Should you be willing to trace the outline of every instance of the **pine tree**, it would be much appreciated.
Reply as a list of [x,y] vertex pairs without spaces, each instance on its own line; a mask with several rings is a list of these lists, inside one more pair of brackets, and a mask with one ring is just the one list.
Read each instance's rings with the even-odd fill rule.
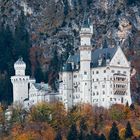
[[1,82],[0,87],[0,101],[5,100],[3,101],[10,102],[12,101],[12,86],[10,81],[10,77],[14,72],[13,67],[14,61],[12,56],[13,42],[13,36],[12,31],[11,31],[9,26],[8,25],[6,26],[3,24],[1,24],[0,29],[0,84]]
[[22,9],[20,16],[19,16],[17,24],[15,28],[14,41],[14,50],[13,48],[14,59],[16,60],[20,57],[18,56],[22,56],[24,60],[26,63],[27,68],[26,71],[27,74],[30,74],[30,67],[29,54],[29,50],[31,46],[29,34],[26,28],[26,15],[25,17],[24,13]]
[[125,132],[125,138],[131,138],[133,135],[133,133],[130,122],[128,121]]
[[119,135],[119,131],[115,122],[113,122],[112,127],[109,134],[109,140],[119,140],[120,139]]
[[35,78],[37,83],[39,83],[43,81],[44,81],[44,77],[43,74],[40,63],[39,64],[38,60],[36,60],[37,62],[37,66],[34,73]]
[[87,126],[85,118],[83,118],[85,117],[81,118],[80,125],[80,129],[79,140],[85,140],[86,138]]
[[104,134],[101,134],[99,138],[99,140],[106,140],[106,136],[105,138]]
[[57,134],[55,140],[62,140],[62,137],[60,132],[57,132]]
[[77,140],[78,134],[76,126],[76,124],[72,124],[72,125],[68,134],[67,139],[68,140]]

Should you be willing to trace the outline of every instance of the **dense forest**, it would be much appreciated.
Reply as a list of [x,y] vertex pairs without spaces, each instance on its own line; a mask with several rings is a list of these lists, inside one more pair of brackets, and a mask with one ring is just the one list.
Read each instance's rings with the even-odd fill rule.
[[3,101],[11,102],[12,100],[12,86],[10,80],[10,78],[13,74],[14,76],[14,70],[13,65],[14,67],[14,63],[18,58],[18,57],[22,56],[27,64],[27,72],[29,75],[30,71],[30,67],[29,54],[29,50],[31,46],[29,36],[27,31],[25,27],[25,17],[23,13],[21,13],[21,16],[20,16],[16,26],[14,32],[12,31],[8,25],[4,24],[4,23],[0,25],[0,100]]
[[[10,80],[10,77],[15,74],[14,69],[14,64],[20,56],[21,57],[22,57],[26,64],[26,74],[31,76],[35,78],[38,83],[43,81],[44,82],[49,82],[50,85],[52,85],[53,89],[56,90],[55,82],[56,78],[58,78],[56,74],[59,70],[61,65],[59,63],[60,60],[58,60],[57,52],[55,49],[50,61],[49,62],[49,67],[48,71],[43,71],[42,68],[42,63],[46,63],[44,61],[43,53],[43,48],[37,47],[31,47],[31,40],[28,32],[26,28],[26,17],[22,11],[14,30],[10,28],[8,24],[2,23],[0,26],[0,100],[1,102],[5,102],[8,104],[12,102],[12,84]],[[50,77],[48,80],[48,75],[50,75]]]
[[[0,139],[5,140],[85,140],[140,140],[140,76],[140,22],[139,18],[140,12],[140,0],[100,0],[100,2],[96,0],[26,0],[26,2],[23,0],[1,0],[0,3],[0,103]],[[10,78],[14,73],[14,62],[21,56],[27,65],[26,74],[27,74],[35,78],[37,82],[48,82],[54,90],[57,90],[58,73],[70,54],[78,51],[79,43],[79,33],[85,10],[91,18],[93,22],[94,32],[92,42],[93,48],[101,47],[105,37],[109,45],[115,46],[116,42],[121,40],[122,47],[127,57],[131,62],[132,66],[132,72],[134,68],[137,72],[131,79],[131,88],[133,100],[136,104],[128,105],[114,105],[107,109],[100,107],[92,107],[87,104],[74,106],[74,107],[66,112],[64,107],[60,102],[50,103],[40,103],[32,107],[28,110],[24,109],[22,104],[16,104],[8,109],[11,111],[11,117],[7,116],[7,104],[12,103],[12,86]],[[124,33],[124,41],[117,36],[116,36],[118,32]],[[23,2],[23,5],[19,2]]]
[[41,1],[35,0],[32,1],[28,0],[11,0],[13,1],[5,0],[1,0],[0,3],[0,101],[10,103],[12,102],[12,86],[10,80],[10,76],[14,75],[14,71],[13,64],[19,57],[23,57],[23,60],[27,63],[27,68],[26,73],[35,78],[37,82],[48,82],[54,90],[58,90],[58,73],[62,68],[63,64],[67,59],[69,55],[75,53],[73,52],[78,52],[78,48],[80,43],[79,34],[80,28],[83,22],[85,12],[91,19],[91,23],[93,24],[93,36],[91,41],[93,48],[101,47],[105,39],[106,39],[109,46],[117,46],[119,42],[127,57],[131,62],[132,66],[136,71],[136,75],[133,76],[131,80],[131,91],[134,101],[140,104],[140,60],[140,31],[140,15],[140,4],[139,0],[101,0],[99,1],[93,0],[39,0]]
[[21,104],[16,104],[10,108],[11,112],[11,117],[6,116],[2,113],[5,111],[5,106],[0,106],[0,134],[2,140],[10,140],[8,139],[15,140],[139,140],[140,138],[140,106],[134,105],[129,106],[126,103],[126,106],[120,105],[114,105],[107,109],[101,107],[91,106],[87,104],[79,105],[75,106],[71,109],[66,112],[63,105],[61,103],[57,102],[49,104],[44,102],[31,107],[29,110],[25,110]]

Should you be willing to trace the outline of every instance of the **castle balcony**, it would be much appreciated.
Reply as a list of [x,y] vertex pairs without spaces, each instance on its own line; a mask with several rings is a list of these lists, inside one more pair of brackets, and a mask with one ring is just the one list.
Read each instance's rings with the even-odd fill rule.
[[126,95],[126,90],[122,89],[117,89],[115,90],[114,91],[114,95],[122,95],[120,96],[125,95]]

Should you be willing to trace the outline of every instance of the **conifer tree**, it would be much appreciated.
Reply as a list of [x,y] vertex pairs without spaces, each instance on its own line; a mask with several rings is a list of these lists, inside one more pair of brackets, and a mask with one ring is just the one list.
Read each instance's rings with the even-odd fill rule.
[[112,127],[109,134],[109,140],[120,140],[119,133],[119,131],[115,122],[113,122]]
[[133,133],[130,122],[128,121],[125,132],[125,138],[131,138],[133,135]]
[[85,140],[86,138],[87,126],[85,118],[83,118],[85,117],[81,118],[80,125],[80,131],[79,136],[79,140]]
[[57,132],[55,140],[62,140],[62,137],[60,132]]
[[105,138],[104,134],[101,134],[99,138],[99,140],[106,140],[106,136]]
[[72,125],[69,131],[67,138],[67,140],[77,140],[78,132],[77,131],[76,124],[72,124]]
[[15,28],[14,43],[14,47],[13,52],[15,60],[16,60],[20,57],[18,56],[22,56],[24,60],[26,63],[27,68],[26,71],[27,74],[30,74],[30,67],[29,54],[29,50],[31,46],[29,34],[27,30],[26,23],[26,15],[25,17],[24,13],[22,9],[20,16],[19,16],[17,24]]

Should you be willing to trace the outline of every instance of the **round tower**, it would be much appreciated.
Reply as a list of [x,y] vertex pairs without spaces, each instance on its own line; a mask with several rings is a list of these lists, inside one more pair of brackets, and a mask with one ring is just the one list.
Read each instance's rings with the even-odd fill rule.
[[14,66],[15,72],[15,76],[13,76],[11,77],[11,81],[13,85],[13,102],[19,101],[17,102],[22,102],[26,99],[28,98],[28,88],[29,80],[30,80],[29,76],[26,76],[25,73],[26,65],[22,58],[20,58],[15,62]]
[[91,85],[91,70],[90,66],[91,62],[91,54],[92,50],[91,41],[93,31],[93,27],[91,26],[90,25],[89,21],[88,19],[84,21],[84,24],[81,29],[80,34],[80,39],[81,43],[80,50],[80,85],[81,89],[80,87],[81,93],[81,103],[91,103],[91,91],[92,93],[91,88],[92,90]]
[[63,102],[66,109],[67,111],[67,109],[72,107],[73,103],[73,80],[72,67],[71,63],[66,63],[63,68],[62,78],[63,84],[62,91],[63,89]]

